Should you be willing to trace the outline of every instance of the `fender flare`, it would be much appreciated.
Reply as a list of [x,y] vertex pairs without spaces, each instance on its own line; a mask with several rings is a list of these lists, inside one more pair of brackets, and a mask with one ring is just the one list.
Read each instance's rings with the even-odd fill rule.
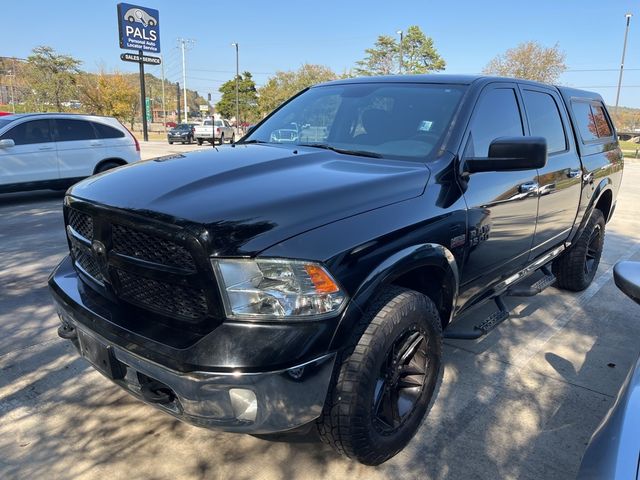
[[[608,177],[601,180],[595,188],[583,215],[578,227],[570,238],[571,242],[580,237],[590,219],[595,207],[602,197],[605,192],[609,191],[613,194],[613,181]],[[613,203],[609,215],[611,215],[614,205]],[[615,196],[613,196],[613,202],[615,202]],[[605,221],[609,221],[608,217]]]
[[349,306],[341,318],[331,341],[331,348],[337,348],[344,339],[349,337],[349,333],[360,317],[367,309],[381,287],[391,284],[401,276],[417,268],[424,267],[437,267],[443,269],[445,285],[451,293],[447,298],[447,302],[450,302],[450,314],[448,319],[442,319],[445,325],[450,322],[454,312],[458,295],[459,281],[459,270],[453,254],[445,247],[439,244],[431,243],[424,243],[405,248],[388,257],[369,273],[353,295]]

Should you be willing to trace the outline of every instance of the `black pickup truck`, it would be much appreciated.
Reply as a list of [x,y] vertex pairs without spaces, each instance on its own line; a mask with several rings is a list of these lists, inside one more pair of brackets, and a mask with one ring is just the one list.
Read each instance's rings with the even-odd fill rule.
[[[68,190],[63,205],[70,254],[51,275],[49,283],[61,320],[59,335],[73,343],[95,368],[137,397],[192,424],[231,431],[267,435],[311,426],[339,452],[367,464],[379,464],[400,451],[415,433],[435,396],[442,376],[442,338],[478,338],[509,317],[504,295],[531,296],[550,285],[579,292],[591,283],[599,263],[607,221],[613,216],[624,161],[610,117],[599,94],[519,80],[486,77],[437,75],[359,78],[326,83],[305,90],[277,109],[235,145],[149,160],[89,178]],[[488,301],[495,301],[496,312],[470,329],[456,326],[455,318]],[[276,134],[295,125],[295,135]]]

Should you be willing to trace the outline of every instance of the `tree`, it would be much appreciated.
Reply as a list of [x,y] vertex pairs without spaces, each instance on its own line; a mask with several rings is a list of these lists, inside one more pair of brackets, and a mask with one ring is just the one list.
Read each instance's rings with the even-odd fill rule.
[[265,86],[259,89],[258,94],[258,107],[261,115],[265,115],[269,113],[291,97],[307,87],[320,83],[336,79],[337,77],[336,73],[326,66],[310,64],[304,64],[296,71],[282,71],[276,72],[275,76],[269,78]]
[[364,54],[368,55],[362,60],[356,62],[357,66],[354,71],[358,75],[388,75],[394,73],[399,61],[398,53],[399,47],[395,40],[391,36],[381,35],[378,38],[373,48],[366,49]]
[[408,28],[407,33],[402,42],[403,60],[403,72],[414,74],[424,74],[444,70],[446,66],[446,62],[440,56],[435,48],[432,38],[425,35],[418,26],[413,25]]
[[27,64],[24,70],[25,82],[28,86],[31,94],[27,99],[27,103],[33,103],[43,109],[48,105],[54,105],[58,111],[63,111],[63,103],[77,96],[76,84],[77,76],[81,62],[68,55],[57,54],[53,48],[46,46],[40,46],[33,49],[32,54],[27,59]]
[[[238,93],[240,116],[243,121],[254,122],[259,118],[258,111],[258,96],[255,83],[250,72],[246,72],[238,76]],[[222,94],[220,100],[216,105],[216,112],[226,118],[236,117],[236,77],[226,82],[218,90]],[[240,119],[235,119],[238,124]]]
[[355,70],[356,75],[387,75],[399,72],[400,62],[400,52],[402,52],[402,72],[410,74],[424,74],[444,70],[446,63],[438,53],[431,37],[427,37],[416,24],[407,28],[407,34],[403,37],[402,44],[392,37],[384,35],[379,36],[373,48],[365,49],[366,57],[362,60],[358,61]]
[[556,82],[559,77],[566,69],[565,60],[566,56],[564,52],[560,50],[558,44],[547,48],[534,41],[520,43],[517,47],[509,49],[503,54],[498,55],[490,61],[484,69],[482,73],[526,79],[548,83]]
[[133,122],[139,106],[138,91],[130,75],[124,75],[118,72],[110,73],[101,72],[97,74],[82,73],[79,77],[79,86],[80,100],[85,110],[101,115],[113,116],[123,121]]

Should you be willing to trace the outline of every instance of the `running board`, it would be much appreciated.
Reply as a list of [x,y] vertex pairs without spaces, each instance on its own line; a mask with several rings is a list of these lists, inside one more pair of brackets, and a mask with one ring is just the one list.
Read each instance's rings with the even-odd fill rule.
[[490,315],[482,322],[474,327],[472,331],[445,331],[443,335],[445,339],[461,339],[470,340],[477,339],[485,335],[504,321],[509,318],[509,312],[504,303],[501,296],[497,296],[493,299],[499,309]]
[[526,297],[535,296],[556,282],[556,278],[546,265],[540,268],[544,276],[531,285],[530,286],[516,285],[509,287],[506,293],[507,296]]

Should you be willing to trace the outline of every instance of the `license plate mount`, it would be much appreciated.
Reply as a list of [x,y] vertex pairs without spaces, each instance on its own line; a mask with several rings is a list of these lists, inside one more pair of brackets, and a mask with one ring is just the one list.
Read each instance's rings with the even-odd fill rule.
[[113,380],[122,379],[126,374],[126,369],[124,365],[115,358],[112,347],[108,346],[104,344],[94,337],[84,332],[80,329],[77,329],[81,355],[85,358],[100,372],[104,375]]

